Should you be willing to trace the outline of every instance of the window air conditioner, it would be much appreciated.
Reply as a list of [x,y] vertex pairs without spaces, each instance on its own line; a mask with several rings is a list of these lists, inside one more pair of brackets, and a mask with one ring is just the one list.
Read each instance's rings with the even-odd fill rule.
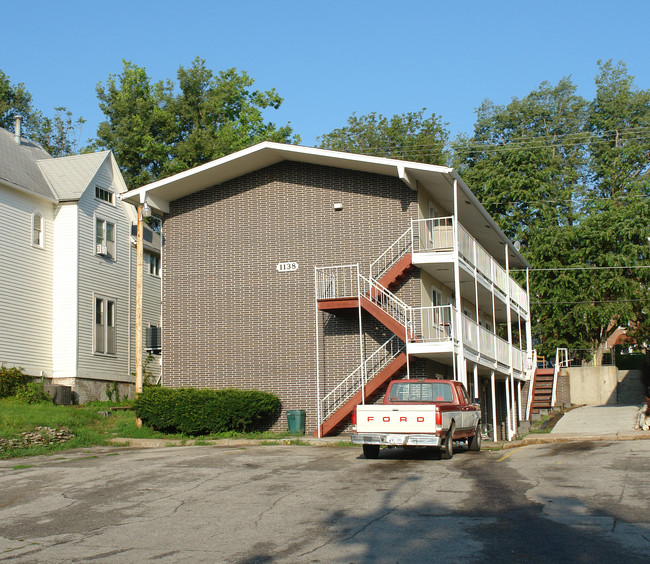
[[107,246],[105,245],[97,245],[96,248],[96,253],[97,255],[106,256],[107,254]]

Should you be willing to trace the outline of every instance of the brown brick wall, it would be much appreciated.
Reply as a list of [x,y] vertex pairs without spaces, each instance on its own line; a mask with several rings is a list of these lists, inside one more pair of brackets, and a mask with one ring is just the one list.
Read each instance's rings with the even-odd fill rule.
[[[369,264],[402,234],[416,215],[416,194],[396,178],[292,162],[283,162],[175,201],[164,223],[163,317],[164,385],[173,386],[260,388],[278,394],[285,409],[306,409],[308,432],[316,427],[316,323],[319,319],[321,374],[324,388],[329,388],[358,365],[358,319],[355,313],[348,318],[315,312],[314,267],[359,263],[363,274],[367,275]],[[383,343],[389,334],[369,316],[364,316],[365,348],[368,353],[374,343]],[[419,305],[420,290],[417,276],[396,292],[411,305]],[[297,272],[277,273],[276,264],[291,261],[300,264]],[[284,413],[276,428],[287,428]],[[427,362],[417,362],[418,370],[426,372]],[[343,203],[343,211],[333,211],[333,203]]]

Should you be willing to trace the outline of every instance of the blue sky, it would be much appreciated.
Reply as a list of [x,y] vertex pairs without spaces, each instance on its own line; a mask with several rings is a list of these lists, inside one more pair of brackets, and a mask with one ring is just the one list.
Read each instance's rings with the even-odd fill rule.
[[70,0],[57,2],[36,0],[28,3],[5,2],[2,9],[4,38],[0,66],[13,83],[23,82],[32,94],[35,106],[49,116],[60,104],[87,120],[82,138],[93,137],[102,117],[94,87],[112,74],[120,74],[123,58],[143,67],[154,80],[174,78],[179,65],[188,66],[198,54],[213,71],[232,67],[249,72],[259,89],[275,88],[284,99],[282,108],[266,116],[279,124],[290,123],[305,145],[315,145],[317,136],[344,125],[348,116],[376,111],[388,115],[426,108],[447,120],[451,133],[472,132],[476,108],[486,97],[500,104],[525,95],[544,81],[555,82],[570,74],[583,96],[592,97],[598,59],[624,60],[640,88],[650,88],[650,2],[643,0],[450,1],[287,1],[121,1],[105,2]]

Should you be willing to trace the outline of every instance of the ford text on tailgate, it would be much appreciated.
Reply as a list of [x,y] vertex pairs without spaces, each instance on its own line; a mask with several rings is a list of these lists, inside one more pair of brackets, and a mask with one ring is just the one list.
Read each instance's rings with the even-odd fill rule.
[[381,446],[429,447],[440,450],[442,459],[450,459],[453,455],[453,441],[466,440],[470,450],[479,451],[481,445],[480,422],[480,404],[471,402],[462,383],[450,380],[397,380],[390,382],[382,405],[358,405],[353,415],[353,428],[352,443],[363,445],[363,451],[366,458],[377,458]]

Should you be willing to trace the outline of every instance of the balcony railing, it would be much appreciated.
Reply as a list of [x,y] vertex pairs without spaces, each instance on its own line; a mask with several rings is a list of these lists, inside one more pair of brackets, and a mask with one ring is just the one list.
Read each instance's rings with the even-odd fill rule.
[[455,313],[455,309],[450,305],[446,306],[441,306],[410,308],[409,317],[409,327],[412,337],[411,342],[428,343],[438,343],[456,340],[453,330],[454,325],[453,320]]
[[514,346],[510,346],[506,341],[465,315],[460,315],[461,330],[457,331],[457,311],[452,305],[415,308],[410,308],[409,326],[410,334],[409,343],[416,343],[420,346],[428,343],[435,344],[448,342],[452,345],[457,342],[461,334],[464,346],[479,356],[488,364],[497,363],[509,368],[511,360],[510,352],[512,348],[512,365],[515,370],[525,372],[527,364],[526,353]]
[[[508,277],[507,272],[469,233],[462,225],[458,224],[458,252],[461,260],[471,268],[476,270],[477,274],[488,284],[493,284],[495,289],[504,297],[510,294],[511,301],[523,312],[527,312],[527,305],[526,292],[513,279]],[[412,248],[412,253],[433,253],[454,251],[454,239],[453,235],[456,222],[453,216],[416,220],[412,221],[412,235],[413,239]]]

